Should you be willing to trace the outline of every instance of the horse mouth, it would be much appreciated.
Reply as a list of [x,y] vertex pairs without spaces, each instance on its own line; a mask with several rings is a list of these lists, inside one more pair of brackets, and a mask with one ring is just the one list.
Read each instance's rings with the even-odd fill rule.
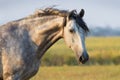
[[83,64],[84,64],[89,60],[89,56],[88,55],[86,56],[81,56],[79,59],[79,61]]

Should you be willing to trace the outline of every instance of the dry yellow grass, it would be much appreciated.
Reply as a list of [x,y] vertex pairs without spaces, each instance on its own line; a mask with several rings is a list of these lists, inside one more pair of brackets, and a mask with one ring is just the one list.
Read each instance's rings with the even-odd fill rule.
[[120,80],[120,66],[113,66],[115,65],[107,66],[100,66],[96,65],[98,66],[71,66],[67,67],[69,66],[57,67],[41,67],[37,75],[30,80]]

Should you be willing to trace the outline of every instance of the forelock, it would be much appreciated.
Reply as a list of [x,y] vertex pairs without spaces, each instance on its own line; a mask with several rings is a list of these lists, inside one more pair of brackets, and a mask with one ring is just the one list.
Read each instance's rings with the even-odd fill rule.
[[89,27],[88,29],[87,25],[82,18],[78,15],[77,15],[76,19],[75,19],[77,23],[85,32],[89,32]]

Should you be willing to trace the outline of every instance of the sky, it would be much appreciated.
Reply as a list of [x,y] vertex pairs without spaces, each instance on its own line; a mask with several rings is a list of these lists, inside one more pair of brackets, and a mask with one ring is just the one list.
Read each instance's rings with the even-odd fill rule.
[[56,8],[60,9],[71,10],[76,9],[78,12],[78,14],[80,10],[83,9],[85,10],[85,14],[84,19],[88,26],[99,26],[103,27],[107,26],[116,27],[120,27],[120,0],[0,0],[0,25],[4,24],[10,21],[16,20],[27,16],[33,13],[35,10],[43,8],[52,6],[53,5],[57,5]]

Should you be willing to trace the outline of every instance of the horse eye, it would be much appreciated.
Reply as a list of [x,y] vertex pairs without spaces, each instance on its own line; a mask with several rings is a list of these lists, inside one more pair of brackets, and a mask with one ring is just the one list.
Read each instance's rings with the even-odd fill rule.
[[68,30],[71,32],[69,33],[74,33],[76,31],[73,29]]

